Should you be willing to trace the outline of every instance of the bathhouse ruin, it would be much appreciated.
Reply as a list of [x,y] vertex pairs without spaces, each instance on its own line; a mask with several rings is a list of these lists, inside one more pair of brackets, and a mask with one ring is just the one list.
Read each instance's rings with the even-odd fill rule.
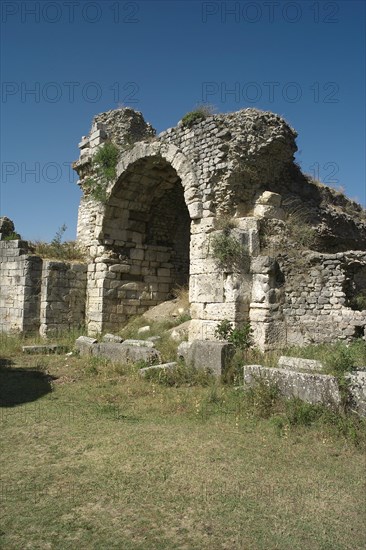
[[[86,262],[63,262],[44,259],[34,254],[26,241],[8,237],[15,233],[11,221],[3,217],[0,226],[0,331],[39,331],[44,337],[74,326],[85,325],[89,335],[117,331],[129,317],[141,314],[151,307],[169,299],[177,286],[188,285],[191,317],[188,340],[213,341],[218,323],[226,319],[237,326],[250,321],[256,346],[266,351],[289,344],[306,344],[365,337],[366,315],[366,212],[360,205],[304,174],[294,160],[297,133],[278,115],[253,109],[214,115],[199,110],[183,118],[177,126],[157,134],[138,111],[128,108],[121,108],[96,115],[88,136],[83,136],[79,144],[80,156],[73,166],[79,176],[79,184],[83,192],[78,217],[77,242],[85,252]],[[103,149],[105,156],[96,156]]]

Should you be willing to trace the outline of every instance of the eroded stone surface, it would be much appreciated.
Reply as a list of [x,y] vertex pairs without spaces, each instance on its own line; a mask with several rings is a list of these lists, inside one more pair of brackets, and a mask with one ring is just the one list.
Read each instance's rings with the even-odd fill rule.
[[300,358],[297,357],[281,356],[278,362],[278,367],[296,371],[311,371],[320,372],[325,369],[323,365],[320,361]]
[[272,368],[264,367],[260,365],[246,365],[244,368],[244,387],[251,387],[257,384],[260,379],[272,384],[276,384],[281,394],[287,398],[298,398],[306,402],[313,404],[322,404],[332,406],[336,408],[340,407],[341,403],[341,396],[336,378],[330,375],[318,374],[313,374],[293,371],[286,369]]
[[141,368],[138,373],[142,376],[146,376],[148,373],[161,371],[174,369],[177,365],[177,363],[175,362],[169,362],[171,363],[166,363],[158,365],[155,365],[148,367]]
[[188,346],[180,346],[179,352],[184,358],[188,365],[192,365],[198,368],[206,369],[217,375],[223,374],[228,366],[235,351],[233,345],[226,342],[212,341],[205,341],[195,340]]

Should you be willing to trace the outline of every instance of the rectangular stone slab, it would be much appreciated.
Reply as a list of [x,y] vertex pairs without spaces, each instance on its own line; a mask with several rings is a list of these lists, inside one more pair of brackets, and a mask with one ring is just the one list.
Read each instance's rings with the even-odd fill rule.
[[334,406],[338,408],[341,404],[341,397],[337,381],[334,376],[299,372],[283,369],[266,367],[259,365],[247,365],[243,367],[244,377],[244,387],[255,387],[261,379],[269,383],[276,384],[281,394],[287,398],[292,398],[296,397],[306,402],[313,404],[321,404]]

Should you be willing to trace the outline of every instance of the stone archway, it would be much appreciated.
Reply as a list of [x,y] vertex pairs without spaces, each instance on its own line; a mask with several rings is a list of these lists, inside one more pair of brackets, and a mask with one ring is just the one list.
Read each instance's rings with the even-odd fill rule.
[[190,233],[191,221],[201,216],[202,207],[198,195],[198,188],[195,175],[187,160],[175,147],[152,144],[138,144],[130,151],[124,154],[117,167],[117,178],[108,188],[108,198],[99,223],[98,241],[114,259],[96,280],[100,277],[103,282],[98,283],[102,288],[101,322],[92,331],[98,331],[115,329],[131,315],[140,314],[150,307],[171,298],[174,287],[188,284],[190,260]]

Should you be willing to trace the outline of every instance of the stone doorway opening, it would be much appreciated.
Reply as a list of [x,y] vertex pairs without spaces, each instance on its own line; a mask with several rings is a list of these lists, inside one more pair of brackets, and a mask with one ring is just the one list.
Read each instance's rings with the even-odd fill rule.
[[[160,155],[141,158],[133,163],[121,174],[113,188],[104,214],[103,233],[104,244],[119,256],[121,264],[112,269],[114,280],[112,286],[117,292],[111,292],[111,298],[117,306],[119,320],[135,314],[140,314],[149,307],[173,298],[172,290],[177,287],[189,285],[190,247],[190,229],[191,221],[184,195],[184,190],[181,179],[171,164]],[[116,311],[110,302],[110,310]]]
[[344,291],[346,295],[347,305],[353,310],[363,311],[366,310],[366,266],[358,262],[354,262],[346,266],[346,278],[344,286]]

